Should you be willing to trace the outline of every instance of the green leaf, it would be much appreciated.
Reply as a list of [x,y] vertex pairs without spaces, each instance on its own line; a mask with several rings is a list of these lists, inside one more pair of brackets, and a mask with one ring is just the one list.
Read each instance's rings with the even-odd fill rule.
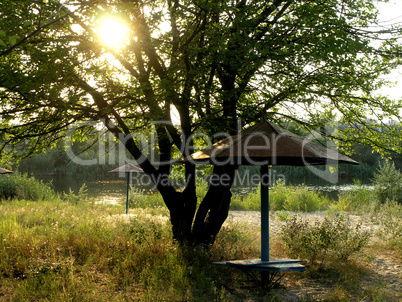
[[4,41],[0,39],[0,46],[5,47],[7,47],[7,45]]
[[9,39],[9,43],[12,45],[16,44],[19,39],[20,41],[20,37],[17,35],[13,35],[15,36],[11,36]]
[[24,28],[28,27],[32,25],[32,21],[25,21],[23,25]]
[[5,38],[6,36],[6,32],[2,30],[0,30],[0,38]]

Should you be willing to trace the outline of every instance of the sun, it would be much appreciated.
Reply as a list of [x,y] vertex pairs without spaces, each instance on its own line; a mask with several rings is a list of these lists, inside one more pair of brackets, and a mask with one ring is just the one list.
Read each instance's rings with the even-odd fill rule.
[[98,28],[98,33],[101,39],[102,39],[102,43],[110,47],[115,48],[119,48],[124,45],[128,38],[128,34],[129,30],[127,26],[121,21],[117,19],[111,18],[106,19],[102,20]]

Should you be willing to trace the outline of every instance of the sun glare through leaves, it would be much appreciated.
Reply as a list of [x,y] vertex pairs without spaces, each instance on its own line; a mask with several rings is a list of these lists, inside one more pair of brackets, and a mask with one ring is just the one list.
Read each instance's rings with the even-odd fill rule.
[[102,41],[102,43],[109,47],[116,48],[120,48],[128,38],[128,34],[129,30],[127,26],[121,21],[117,19],[113,19],[104,19],[101,23],[98,29],[98,33]]

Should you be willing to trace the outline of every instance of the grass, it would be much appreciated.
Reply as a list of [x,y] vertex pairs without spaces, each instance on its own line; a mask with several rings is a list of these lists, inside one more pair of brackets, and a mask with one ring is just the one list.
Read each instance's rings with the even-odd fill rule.
[[[259,257],[259,228],[243,224],[224,224],[215,243],[210,249],[193,249],[181,247],[173,241],[166,208],[162,206],[159,194],[146,195],[138,191],[130,203],[130,216],[122,215],[122,206],[96,204],[86,197],[85,186],[76,194],[71,192],[60,195],[40,195],[36,198],[26,194],[19,198],[0,200],[0,301],[219,301],[288,301],[294,299],[304,301],[398,301],[398,293],[389,289],[389,283],[375,265],[383,256],[395,264],[401,264],[401,236],[402,206],[396,202],[377,203],[371,193],[359,187],[349,192],[337,202],[330,201],[302,187],[287,187],[279,184],[271,190],[271,203],[281,223],[292,221],[293,215],[289,210],[310,211],[325,210],[329,213],[353,213],[379,225],[377,232],[371,234],[375,240],[342,258],[334,252],[342,249],[338,246],[324,246],[325,264],[321,253],[307,264],[307,272],[286,275],[280,285],[269,292],[263,290],[250,280],[240,271],[224,267],[213,266],[211,262],[234,259],[250,259]],[[289,249],[285,239],[275,235],[271,239],[271,258],[292,257],[312,260],[304,247],[301,254],[294,254],[297,249]],[[336,223],[317,224],[317,228],[306,229],[314,240],[322,240],[316,234],[325,235],[331,228],[347,230],[350,226],[341,219]],[[259,209],[259,191],[243,197],[244,209]],[[360,234],[353,232],[340,232],[346,236],[340,242],[356,241]],[[51,189],[35,183],[40,193]],[[23,176],[21,181],[27,185],[34,181]],[[200,194],[200,199],[207,188],[203,187]],[[235,195],[234,205],[240,204]]]
[[[165,208],[130,209],[131,216],[119,215],[122,207],[84,202],[7,200],[0,203],[0,300],[33,301],[170,301],[242,301],[248,297],[253,301],[286,301],[289,288],[297,288],[303,293],[305,301],[314,301],[320,293],[308,294],[312,283],[325,289],[329,301],[348,301],[353,297],[363,298],[367,301],[395,301],[386,291],[386,284],[379,281],[362,289],[357,284],[370,280],[367,276],[375,276],[375,272],[368,267],[371,259],[360,254],[344,262],[326,260],[326,266],[310,265],[307,272],[286,275],[282,286],[269,293],[263,291],[239,271],[213,266],[211,262],[226,259],[244,259],[257,258],[259,254],[258,243],[255,239],[260,231],[240,224],[224,225],[213,248],[207,250],[182,248],[173,241]],[[272,257],[284,257],[287,248],[278,236],[272,239]],[[367,247],[372,254],[381,253],[390,246],[380,245]]]
[[251,249],[234,244],[235,242],[247,240],[243,232],[235,228],[223,230],[216,246],[207,253],[200,251],[187,251],[173,242],[169,226],[164,218],[167,214],[165,209],[154,210],[151,214],[146,210],[139,209],[130,213],[136,215],[134,220],[118,214],[121,208],[114,206],[95,205],[90,203],[71,203],[59,201],[2,201],[0,208],[2,215],[0,219],[0,299],[23,301],[29,300],[118,301],[130,300],[149,301],[181,301],[185,300],[198,301],[212,300],[230,301],[224,288],[216,282],[215,269],[211,264],[212,260],[224,257],[247,257]]
[[[321,193],[321,192],[310,190],[305,186],[286,186],[284,182],[278,181],[270,190],[270,209],[274,211],[293,211],[312,212],[327,209],[331,202],[328,197]],[[248,210],[259,211],[261,206],[260,187],[259,189],[251,192],[244,196],[235,195],[232,197],[231,210]]]

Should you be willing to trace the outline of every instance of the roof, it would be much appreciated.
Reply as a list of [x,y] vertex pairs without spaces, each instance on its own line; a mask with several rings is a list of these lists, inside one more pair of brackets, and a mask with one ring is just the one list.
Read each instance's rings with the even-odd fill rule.
[[15,173],[13,171],[2,168],[0,168],[0,174],[4,174]]
[[297,135],[274,124],[268,121],[264,121],[243,131],[236,135],[228,137],[204,149],[194,153],[184,159],[186,161],[193,161],[198,164],[204,164],[208,163],[219,164],[256,165],[293,165],[297,166],[335,164],[341,163],[358,164],[356,161],[342,154],[323,145]]
[[144,173],[144,171],[140,168],[130,163],[128,164],[127,164],[117,168],[110,171],[108,172],[111,173],[127,173],[131,172]]

